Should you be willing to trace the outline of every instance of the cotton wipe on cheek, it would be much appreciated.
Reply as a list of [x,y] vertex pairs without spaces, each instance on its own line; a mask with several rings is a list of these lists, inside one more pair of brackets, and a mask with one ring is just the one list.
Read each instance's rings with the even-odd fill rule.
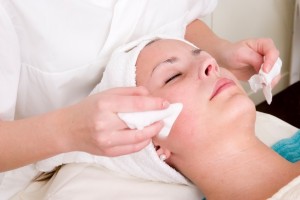
[[145,127],[150,125],[156,122],[163,120],[164,124],[164,126],[161,130],[158,135],[161,138],[166,138],[169,134],[172,127],[175,121],[179,115],[182,110],[183,106],[181,103],[175,103],[170,105],[167,109],[154,111],[137,112],[125,113],[118,113],[118,117],[119,116],[121,120],[123,120],[130,129],[136,129],[141,130]]
[[282,62],[280,58],[278,58],[275,64],[269,73],[267,73],[263,72],[262,67],[259,72],[259,73],[252,76],[248,81],[252,91],[256,92],[260,89],[262,88],[263,89],[263,93],[268,104],[271,104],[272,100],[272,94],[271,89],[272,91],[272,84],[271,86],[272,81],[276,76],[280,74],[280,71],[282,66]]

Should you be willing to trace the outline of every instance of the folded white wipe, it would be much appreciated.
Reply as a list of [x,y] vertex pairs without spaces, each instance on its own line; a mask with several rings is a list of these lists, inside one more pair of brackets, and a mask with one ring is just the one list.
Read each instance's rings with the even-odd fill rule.
[[[72,152],[59,155],[36,163],[36,168],[41,171],[49,171],[59,165],[69,163],[95,163],[114,171],[124,173],[148,180],[160,181],[168,183],[190,184],[190,182],[183,176],[159,158],[153,145],[151,142],[147,147],[140,151],[132,154],[115,157],[108,157],[92,155],[84,152]],[[91,94],[94,94],[109,89],[117,87],[136,87],[136,60],[143,47],[153,40],[166,37],[160,36],[148,36],[124,45],[116,49],[112,55],[103,75],[101,82],[95,87]],[[175,121],[182,109],[182,103],[172,103],[167,109],[161,110],[140,112],[124,113],[118,113],[119,117],[127,124],[129,128],[136,129],[141,129],[157,121],[163,120],[164,126],[158,136],[163,138],[167,137]],[[174,39],[182,40],[183,39],[173,38]]]
[[252,76],[248,81],[251,88],[254,92],[257,92],[257,90],[263,88],[263,92],[266,99],[269,105],[272,101],[272,91],[271,93],[272,88],[271,84],[273,79],[278,75],[280,74],[280,71],[282,66],[282,62],[280,58],[278,58],[275,64],[269,73],[267,73],[263,72],[262,67],[259,72],[259,73]]
[[118,116],[126,123],[129,128],[134,129],[142,130],[145,127],[152,124],[153,123],[158,121],[163,120],[164,124],[164,126],[160,132],[159,133],[159,137],[164,138],[168,136],[170,132],[172,126],[182,109],[182,104],[180,103],[173,103],[175,104],[171,104],[168,108],[164,110],[154,111],[136,112],[132,113],[118,113]]

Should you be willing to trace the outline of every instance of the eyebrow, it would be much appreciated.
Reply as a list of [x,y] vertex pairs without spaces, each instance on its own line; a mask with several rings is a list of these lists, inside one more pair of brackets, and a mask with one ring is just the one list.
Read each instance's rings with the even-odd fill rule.
[[[178,61],[178,58],[176,57],[173,57],[169,58],[161,62],[154,67],[152,71],[151,75],[151,77],[153,73],[157,68],[166,63],[173,63]],[[200,54],[202,50],[200,49],[193,49],[191,52],[192,55],[195,56],[199,55]]]
[[192,54],[195,56],[200,54],[202,50],[200,49],[194,49],[193,51],[192,49]]

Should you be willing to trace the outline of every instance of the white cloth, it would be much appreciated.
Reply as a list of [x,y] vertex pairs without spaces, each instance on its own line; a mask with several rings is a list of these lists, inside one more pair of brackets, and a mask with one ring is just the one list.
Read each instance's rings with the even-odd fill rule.
[[296,200],[300,199],[300,175],[283,187],[275,194],[271,197],[266,200]]
[[272,115],[266,113],[258,112],[257,110],[256,114],[256,118],[255,131],[257,137],[265,144],[270,147],[280,140],[292,137],[298,130],[298,128],[293,126],[278,118]]
[[116,172],[123,173],[146,180],[156,181],[168,183],[175,183],[188,185],[192,184],[187,180],[179,173],[162,161],[159,158],[152,143],[142,150],[136,153],[131,154],[122,156],[109,158],[109,157],[96,156],[82,152],[74,152],[62,154],[53,157],[39,162],[36,164],[36,168],[40,171],[48,171],[52,170],[54,166],[70,163],[93,163],[104,167],[108,169]]
[[44,200],[48,199],[59,200],[121,200],[196,200],[200,200],[204,197],[195,186],[190,186],[179,184],[167,184],[155,181],[149,181],[130,176],[130,175],[122,173],[117,173],[95,164],[70,164],[61,168],[52,180],[45,182],[35,182],[25,189],[20,192],[11,199],[9,200]]
[[256,91],[262,88],[263,88],[263,93],[266,99],[268,104],[271,104],[272,100],[272,94],[271,89],[272,91],[272,85],[271,85],[273,78],[280,74],[281,66],[282,68],[282,62],[280,58],[279,57],[273,67],[269,73],[265,73],[262,68],[260,69],[259,73],[252,76],[248,81],[251,88],[255,93]]
[[[32,0],[0,0],[0,15],[1,39],[0,51],[4,59],[0,60],[0,96],[6,98],[0,101],[0,119],[24,118],[39,114],[77,102],[89,94],[101,78],[103,70],[113,49],[118,46],[133,40],[147,33],[156,32],[162,32],[179,37],[184,35],[185,25],[195,19],[210,14],[217,4],[217,0],[172,0],[168,1],[152,0],[71,0],[48,0],[44,1]],[[12,179],[7,171],[4,176],[0,173],[0,199],[6,199],[15,192],[10,183]],[[6,51],[14,46],[16,50]],[[169,9],[171,3],[173,9]]]
[[164,126],[158,135],[161,138],[166,138],[169,134],[174,123],[182,109],[183,105],[180,103],[173,103],[175,104],[171,104],[168,108],[164,110],[154,111],[136,112],[132,113],[118,113],[118,116],[126,123],[129,128],[134,129],[142,130],[145,127],[152,124],[153,123],[158,121],[163,120],[164,124]]

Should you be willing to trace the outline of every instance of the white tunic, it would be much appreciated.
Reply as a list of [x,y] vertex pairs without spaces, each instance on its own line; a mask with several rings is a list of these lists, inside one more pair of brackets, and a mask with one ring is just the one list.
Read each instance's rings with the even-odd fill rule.
[[[90,0],[48,0],[44,1],[36,0],[0,0],[0,119],[11,120],[25,118],[39,114],[75,103],[88,95],[101,78],[105,66],[113,49],[120,45],[138,38],[146,34],[157,32],[183,38],[186,25],[193,20],[209,14],[214,10],[218,0]],[[22,172],[14,170],[5,173],[5,177],[0,172],[0,199],[6,199],[16,191],[12,189],[12,178],[14,174],[20,176]],[[32,166],[24,169],[29,177]],[[14,180],[16,188],[22,187],[24,182],[20,181],[18,186]]]
[[[166,0],[162,1],[158,0],[71,0],[51,0],[47,1],[29,0],[1,0],[4,7],[17,35],[20,48],[20,75],[18,87],[9,88],[15,94],[17,88],[16,113],[16,118],[22,118],[42,113],[74,103],[87,96],[95,85],[100,80],[103,69],[113,49],[122,44],[130,41],[150,32],[161,31],[183,37],[185,25],[194,19],[209,14],[215,7],[217,1],[205,0]],[[179,28],[177,21],[185,18],[184,23]],[[9,95],[11,100],[14,101],[15,95]],[[0,44],[3,48],[11,44]],[[5,86],[12,87],[6,81]],[[16,80],[11,81],[16,85]],[[8,96],[2,93],[2,97]]]

